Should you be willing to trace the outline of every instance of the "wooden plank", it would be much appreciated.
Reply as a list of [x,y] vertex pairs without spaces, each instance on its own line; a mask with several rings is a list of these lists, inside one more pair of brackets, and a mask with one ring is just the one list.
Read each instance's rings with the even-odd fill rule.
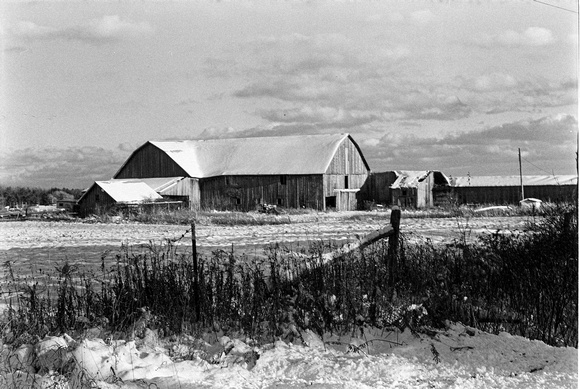
[[[346,244],[340,248],[332,252],[323,254],[319,257],[319,261],[317,261],[316,265],[323,265],[337,259],[341,258],[350,253],[356,250],[361,250],[370,245],[382,239],[387,238],[395,234],[395,229],[390,225],[372,232],[361,239],[359,241]],[[306,259],[311,257],[304,254],[293,252],[292,255],[298,258],[302,258]],[[309,262],[304,263],[308,269],[309,266]]]

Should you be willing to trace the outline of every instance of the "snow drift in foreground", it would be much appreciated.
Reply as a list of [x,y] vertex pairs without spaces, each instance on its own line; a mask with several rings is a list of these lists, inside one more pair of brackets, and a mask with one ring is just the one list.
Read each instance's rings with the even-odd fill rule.
[[[326,388],[576,388],[578,383],[578,365],[577,348],[553,348],[543,343],[504,333],[495,336],[459,324],[451,324],[446,331],[434,331],[430,335],[395,332],[367,329],[356,337],[325,336],[324,340],[310,331],[303,332],[295,343],[279,341],[258,347],[237,339],[207,335],[204,340],[189,338],[159,340],[154,331],[147,330],[144,337],[129,341],[106,341],[90,335],[79,343],[67,336],[46,338],[34,346],[24,345],[13,351],[5,345],[2,352],[3,371],[0,375],[0,387],[19,388],[168,388],[294,388],[301,387]],[[56,371],[68,371],[65,377]]]

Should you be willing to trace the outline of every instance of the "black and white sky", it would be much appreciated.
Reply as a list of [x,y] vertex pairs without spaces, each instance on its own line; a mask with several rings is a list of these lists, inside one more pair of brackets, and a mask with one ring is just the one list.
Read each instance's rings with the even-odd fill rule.
[[578,130],[578,0],[446,1],[317,1],[90,0],[40,1],[3,1],[0,5],[0,30],[2,45],[0,124],[0,185],[84,188],[96,180],[109,179],[135,148],[150,140],[336,133],[350,133],[360,146],[372,170],[440,170],[449,175],[518,175],[518,147],[522,150],[524,174],[575,174]]

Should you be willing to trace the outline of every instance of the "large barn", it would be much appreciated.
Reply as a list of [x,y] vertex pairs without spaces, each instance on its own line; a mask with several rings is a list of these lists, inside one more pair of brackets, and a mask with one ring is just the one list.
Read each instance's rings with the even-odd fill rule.
[[[184,177],[192,179],[186,193],[181,193],[188,197],[190,206],[194,209],[226,209],[248,211],[260,204],[269,204],[292,208],[300,208],[350,210],[356,209],[361,201],[358,193],[369,175],[369,167],[357,143],[347,134],[243,138],[225,139],[169,141],[149,141],[134,151],[114,176],[113,183],[129,179],[148,179],[158,177]],[[87,208],[94,207],[95,204],[87,204]]]

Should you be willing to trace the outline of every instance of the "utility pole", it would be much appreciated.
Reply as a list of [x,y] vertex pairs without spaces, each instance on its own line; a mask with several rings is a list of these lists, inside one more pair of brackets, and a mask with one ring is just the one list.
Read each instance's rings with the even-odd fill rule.
[[523,200],[525,198],[524,193],[524,189],[522,172],[521,153],[521,151],[519,147],[518,149],[519,167],[520,177],[521,195],[521,200]]

